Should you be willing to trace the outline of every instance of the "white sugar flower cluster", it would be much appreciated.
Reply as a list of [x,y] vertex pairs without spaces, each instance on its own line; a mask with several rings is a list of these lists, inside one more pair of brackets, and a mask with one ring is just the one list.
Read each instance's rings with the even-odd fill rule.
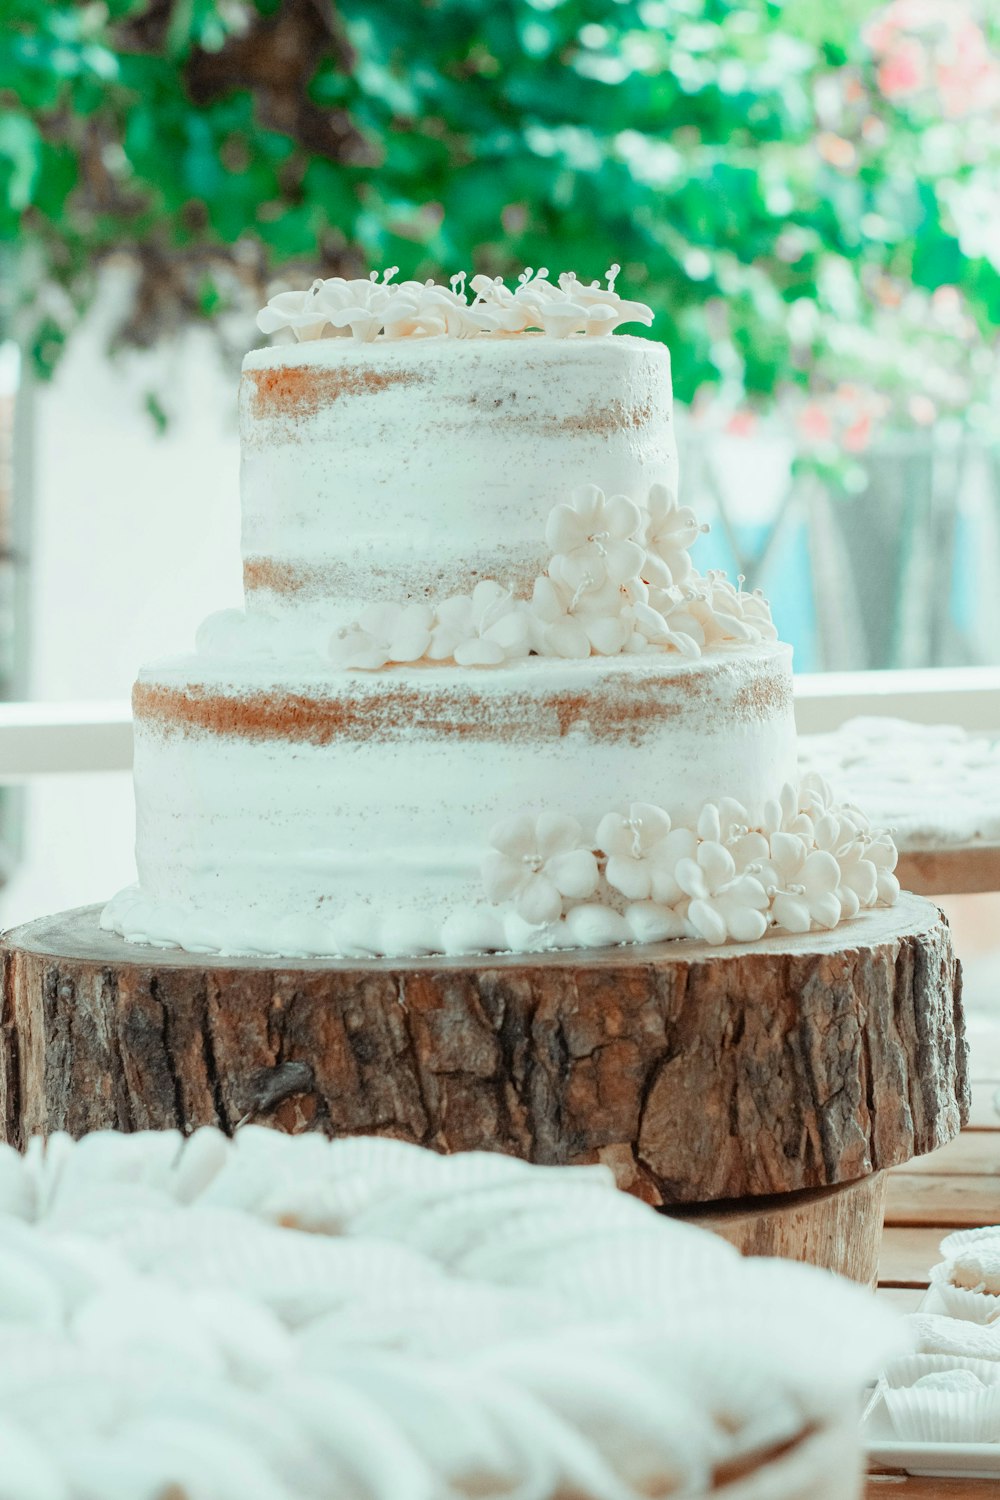
[[879,903],[892,906],[898,895],[895,846],[887,832],[874,832],[856,807],[835,805],[830,788],[818,776],[808,775],[798,788],[786,784],[779,799],[767,803],[761,823],[753,827],[744,806],[730,798],[704,805],[694,827],[674,826],[663,808],[643,803],[604,815],[589,838],[575,818],[551,812],[507,820],[492,831],[481,873],[488,900],[509,905],[526,924],[551,930],[552,946],[560,946],[561,927],[577,930],[596,912],[606,942],[648,941],[689,935],[714,943],[759,941],[771,927],[798,934],[834,926]]
[[258,326],[266,335],[288,329],[299,342],[342,336],[365,342],[408,337],[507,335],[533,330],[561,339],[576,334],[608,334],[624,323],[652,324],[652,310],[644,304],[622,299],[613,287],[619,268],[616,264],[607,272],[607,286],[580,283],[574,273],[563,273],[553,285],[546,269],[524,271],[514,292],[501,280],[477,275],[472,281],[473,300],[468,302],[464,271],[451,278],[448,288],[431,281],[393,281],[399,267],[388,268],[380,280],[376,271],[366,279],[325,278],[315,280],[307,290],[278,292],[257,315]]
[[[669,1220],[621,1192],[605,1167],[538,1168],[499,1154],[442,1156],[398,1141],[358,1138],[337,1141],[248,1127],[229,1140],[216,1130],[146,1132],[32,1139],[24,1155],[0,1146],[0,1493],[8,1500],[450,1500],[557,1494],[636,1500],[655,1494],[708,1494],[718,1467],[739,1461],[764,1431],[788,1443],[851,1410],[864,1370],[879,1365],[898,1343],[858,1293],[832,1286],[814,1269],[745,1261],[720,1238]],[[817,1367],[823,1370],[823,1409],[817,1407]]]
[[573,272],[563,272],[553,285],[547,268],[526,268],[513,291],[499,278],[475,276],[470,284],[476,295],[473,310],[483,310],[495,320],[496,330],[508,334],[537,330],[554,337],[563,338],[578,334],[600,335],[610,333],[623,323],[640,323],[650,327],[653,320],[652,310],[644,303],[623,300],[614,288],[620,266],[613,264],[606,274],[607,286],[603,287],[596,281],[584,285]]
[[469,595],[458,595],[437,604],[371,605],[332,638],[328,652],[338,667],[374,670],[389,664],[451,661],[463,666],[497,666],[534,655],[574,659],[664,649],[695,658],[711,647],[775,640],[776,633],[767,604],[759,592],[746,593],[715,572],[703,577],[693,571],[689,551],[701,529],[691,508],[679,506],[675,493],[665,485],[653,484],[642,507],[624,495],[607,496],[597,486],[582,486],[551,510],[544,534],[553,554],[546,570],[535,582],[530,600],[519,599],[495,580],[482,580]]

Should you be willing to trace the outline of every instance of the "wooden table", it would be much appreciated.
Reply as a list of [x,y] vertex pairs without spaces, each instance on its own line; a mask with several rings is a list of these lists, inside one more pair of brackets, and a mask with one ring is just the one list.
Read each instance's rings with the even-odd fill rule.
[[896,873],[904,890],[930,896],[946,894],[952,895],[1000,891],[1000,845],[985,842],[962,845],[943,845],[926,849],[902,848]]

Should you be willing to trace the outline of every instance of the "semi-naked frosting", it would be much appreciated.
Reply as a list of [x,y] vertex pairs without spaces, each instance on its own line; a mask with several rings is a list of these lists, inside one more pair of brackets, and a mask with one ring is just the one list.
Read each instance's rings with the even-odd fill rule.
[[[143,672],[134,694],[140,893],[118,899],[114,917],[124,930],[186,945],[297,953],[462,952],[499,948],[635,939],[624,914],[589,902],[572,926],[534,932],[515,913],[486,900],[481,873],[488,832],[506,820],[568,810],[594,840],[601,817],[621,805],[656,802],[678,823],[694,825],[704,803],[732,793],[760,820],[773,785],[794,775],[790,650],[772,645],[751,652],[724,651],[702,661],[646,655],[580,661],[541,661],[477,671],[425,665],[369,674],[289,670],[279,679],[266,664],[210,674],[194,657]],[[681,925],[644,905],[632,924],[659,922],[662,936],[677,936]],[[182,786],[185,816],[173,817]]]
[[291,328],[299,342],[248,354],[240,390],[245,609],[211,616],[199,631],[196,654],[143,669],[135,690],[138,884],[113,899],[102,921],[128,939],[226,953],[358,957],[591,947],[683,937],[752,942],[776,925],[794,933],[832,925],[896,894],[894,846],[853,807],[836,807],[819,777],[797,778],[789,648],[778,643],[766,601],[717,575],[698,576],[689,559],[699,522],[677,499],[668,353],[661,345],[610,330],[652,316],[608,287],[523,275],[516,291],[477,277],[471,288],[334,279],[271,300],[260,326]]
[[427,600],[465,593],[479,579],[493,579],[526,595],[548,559],[543,524],[555,501],[581,484],[595,484],[611,494],[644,495],[655,481],[676,482],[676,448],[671,420],[669,357],[665,346],[632,337],[562,340],[528,334],[501,340],[408,339],[377,345],[339,339],[254,351],[246,359],[240,387],[242,534],[245,585],[249,607],[280,611],[306,604],[343,621],[371,601]]
[[645,1500],[719,1495],[720,1500],[854,1500],[860,1484],[856,1403],[865,1377],[901,1346],[893,1319],[864,1292],[810,1267],[742,1258],[720,1238],[668,1219],[616,1189],[606,1168],[539,1168],[497,1155],[439,1156],[393,1140],[296,1137],[250,1126],[229,1140],[214,1130],[36,1138],[23,1155],[0,1146],[0,1491],[11,1500],[581,1500]]

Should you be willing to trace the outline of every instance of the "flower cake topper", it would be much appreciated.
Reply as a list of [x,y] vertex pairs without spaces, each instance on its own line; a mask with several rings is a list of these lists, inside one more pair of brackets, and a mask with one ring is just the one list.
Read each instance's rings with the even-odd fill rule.
[[307,290],[278,292],[257,315],[258,326],[266,335],[288,329],[299,342],[344,336],[368,343],[378,338],[507,336],[534,330],[556,338],[608,334],[624,323],[652,324],[653,312],[646,304],[622,299],[614,289],[619,266],[614,264],[607,273],[607,285],[581,283],[573,272],[563,272],[555,285],[548,280],[549,270],[526,268],[512,292],[501,279],[479,275],[472,279],[473,301],[467,299],[465,272],[454,275],[447,288],[430,280],[394,282],[399,267],[388,267],[380,281],[375,271],[366,279],[325,278],[315,280]]

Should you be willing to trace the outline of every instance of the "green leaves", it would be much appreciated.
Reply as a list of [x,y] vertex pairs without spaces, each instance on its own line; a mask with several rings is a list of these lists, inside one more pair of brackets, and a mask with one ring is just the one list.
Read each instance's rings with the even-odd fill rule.
[[[242,297],[253,303],[285,265],[295,277],[390,263],[421,277],[465,267],[509,274],[528,264],[600,275],[613,260],[623,264],[621,285],[656,308],[654,334],[671,342],[676,387],[682,399],[719,380],[761,401],[795,385],[823,392],[871,367],[904,390],[923,379],[928,363],[900,358],[885,333],[897,304],[911,333],[925,323],[935,287],[959,288],[959,322],[979,344],[962,350],[966,367],[987,368],[1000,320],[1000,256],[963,206],[1000,177],[1000,148],[981,120],[950,117],[927,98],[883,98],[864,30],[874,11],[869,0],[571,0],[346,0],[288,5],[276,0],[6,0],[0,44],[0,240],[18,260],[22,317],[41,304],[62,309],[35,330],[36,362],[50,367],[105,255],[125,248],[140,267],[140,294],[127,336],[147,341],[182,317],[217,320]],[[988,21],[985,35],[1000,48],[1000,23]],[[42,298],[53,283],[68,295]]]
[[0,114],[0,179],[5,220],[9,216],[14,219],[31,203],[41,166],[42,142],[38,131],[25,116],[10,111]]

